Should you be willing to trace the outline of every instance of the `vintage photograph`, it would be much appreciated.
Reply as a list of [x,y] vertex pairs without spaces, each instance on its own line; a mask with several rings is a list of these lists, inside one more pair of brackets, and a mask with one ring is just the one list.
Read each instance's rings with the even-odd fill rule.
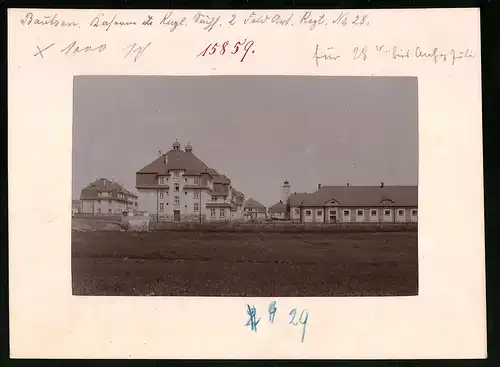
[[74,296],[202,296],[261,297],[418,296],[418,81],[416,77],[320,76],[89,76],[74,76],[72,158],[72,288]]

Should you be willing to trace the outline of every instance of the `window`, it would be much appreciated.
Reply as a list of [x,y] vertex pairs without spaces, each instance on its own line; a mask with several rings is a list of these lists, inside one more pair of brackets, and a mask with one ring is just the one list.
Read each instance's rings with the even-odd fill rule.
[[295,214],[299,215],[298,214],[300,213],[299,209],[296,208],[295,210]]
[[317,210],[317,214],[316,212],[317,215],[322,215],[322,213],[323,215],[322,210]]
[[174,204],[179,204],[180,203],[179,196],[174,196]]
[[391,212],[390,210],[385,210],[384,212],[385,216],[390,216]]
[[398,213],[399,216],[403,216],[404,214],[404,210],[399,210]]
[[216,196],[212,196],[212,201],[215,201],[213,202],[217,201],[217,197]]
[[160,190],[159,195],[160,198],[163,198],[164,196],[164,191],[162,190]]
[[412,214],[413,216],[417,216],[418,212],[417,210],[412,210]]
[[188,181],[186,177],[185,181],[187,184]]
[[223,197],[224,201],[227,200],[227,196],[225,196]]
[[311,210],[306,210],[305,214],[306,212],[306,216],[307,214],[308,216],[311,215]]
[[220,209],[220,214],[219,215],[220,217],[224,217],[225,215],[225,210],[224,209]]
[[97,203],[99,203],[100,205],[101,201],[100,198],[99,200],[98,198]]
[[194,211],[198,211],[199,209],[198,203],[194,203]]
[[211,217],[215,217],[215,209],[212,208],[210,211],[210,215]]
[[330,214],[332,215],[335,215],[335,210],[330,210]]
[[199,185],[199,177],[194,177],[194,183],[195,185]]
[[179,185],[180,184],[176,183],[174,185],[174,191],[178,192],[179,190]]
[[162,216],[158,217],[161,219],[159,220],[164,220],[164,217]]
[[160,203],[159,206],[159,211],[162,212],[164,211],[164,203]]
[[179,172],[174,172],[174,176],[172,177],[176,178],[179,178]]
[[357,213],[358,216],[363,216],[363,210],[358,210]]
[[108,213],[110,213],[111,215],[112,211],[111,209],[110,209],[108,209]]
[[194,193],[194,198],[198,198],[199,197],[199,193],[200,192],[196,191]]
[[349,216],[350,213],[349,210],[344,210],[343,214],[344,212],[344,216]]
[[108,200],[108,203],[111,204],[112,202],[112,200]]
[[377,215],[377,211],[375,210],[371,210],[371,216],[376,216]]
[[184,192],[187,197],[187,191]]
[[101,209],[98,209],[98,213],[101,214]]

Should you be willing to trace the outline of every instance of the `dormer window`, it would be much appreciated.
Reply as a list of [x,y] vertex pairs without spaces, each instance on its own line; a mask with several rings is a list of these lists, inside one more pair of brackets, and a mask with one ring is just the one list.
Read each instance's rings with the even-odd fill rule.
[[179,185],[180,184],[176,183],[174,185],[174,191],[179,191]]

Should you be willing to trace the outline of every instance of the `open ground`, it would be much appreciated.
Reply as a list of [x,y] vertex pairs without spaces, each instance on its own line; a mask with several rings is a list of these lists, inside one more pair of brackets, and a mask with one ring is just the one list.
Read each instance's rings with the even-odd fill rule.
[[406,296],[418,294],[418,267],[417,232],[341,233],[268,233],[260,232],[247,233],[183,231],[165,231],[138,233],[114,231],[96,231],[84,232],[72,231],[72,282],[74,295],[133,296],[226,296],[277,297],[315,296],[320,297],[343,296]]

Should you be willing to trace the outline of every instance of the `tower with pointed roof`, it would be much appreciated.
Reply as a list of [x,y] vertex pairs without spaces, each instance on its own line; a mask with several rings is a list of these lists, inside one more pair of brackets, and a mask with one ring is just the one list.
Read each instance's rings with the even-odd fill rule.
[[176,139],[172,146],[173,148],[173,150],[180,150],[180,144],[177,139]]

